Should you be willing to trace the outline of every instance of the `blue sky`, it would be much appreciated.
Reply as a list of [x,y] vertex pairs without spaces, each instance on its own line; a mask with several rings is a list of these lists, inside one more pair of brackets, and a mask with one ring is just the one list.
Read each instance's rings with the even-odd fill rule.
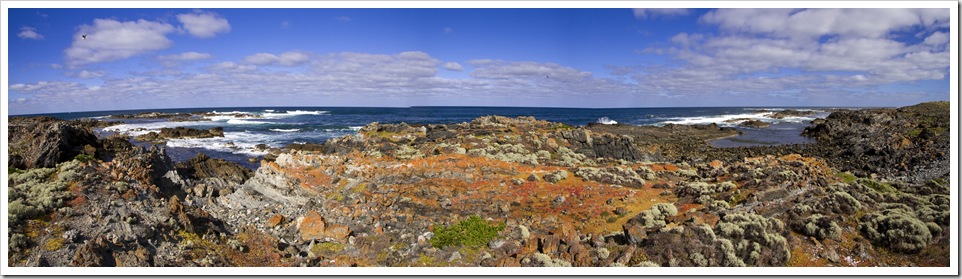
[[430,105],[592,107],[779,106],[898,106],[933,100],[949,100],[949,9],[34,9],[10,8],[7,21],[9,110],[11,114],[102,110],[238,106],[411,106]]

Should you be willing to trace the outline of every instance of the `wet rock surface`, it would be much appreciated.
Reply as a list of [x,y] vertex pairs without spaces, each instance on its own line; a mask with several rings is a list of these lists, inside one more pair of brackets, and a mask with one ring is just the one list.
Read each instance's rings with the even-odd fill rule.
[[[92,141],[96,158],[66,159],[49,166],[17,169],[10,173],[10,264],[16,266],[644,266],[949,266],[950,238],[949,178],[947,171],[924,181],[867,175],[832,150],[876,144],[855,139],[846,129],[864,129],[879,135],[901,135],[889,125],[941,117],[936,109],[902,108],[871,113],[891,115],[892,122],[848,111],[820,122],[810,133],[820,139],[817,144],[760,148],[717,149],[706,146],[705,141],[737,132],[715,126],[634,127],[619,125],[568,126],[529,118],[483,117],[467,123],[443,125],[370,124],[355,135],[278,150],[254,172],[230,162],[201,155],[180,163],[172,162],[162,147],[134,147],[121,136]],[[916,123],[907,132],[916,150],[949,152],[936,122]],[[894,176],[939,173],[941,166],[906,153],[882,153],[906,157],[912,167],[892,170]],[[32,119],[16,124],[44,123],[46,129],[57,127],[58,120]],[[877,169],[892,168],[882,159],[869,161]],[[863,150],[864,157],[880,155]],[[834,153],[839,159],[819,156]]]
[[150,132],[146,134],[140,135],[135,138],[137,141],[159,143],[163,143],[167,140],[171,139],[190,138],[201,138],[224,137],[223,127],[218,127],[205,130],[181,127],[176,127],[174,128],[161,128],[160,132]]

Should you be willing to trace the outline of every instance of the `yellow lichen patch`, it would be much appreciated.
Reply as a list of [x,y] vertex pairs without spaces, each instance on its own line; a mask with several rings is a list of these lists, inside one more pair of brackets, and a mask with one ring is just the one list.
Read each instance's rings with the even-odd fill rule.
[[48,251],[55,251],[61,249],[63,246],[63,239],[59,237],[53,237],[44,244],[44,249]]
[[809,241],[803,239],[806,237],[793,232],[792,233],[793,237],[788,238],[795,240],[790,243],[789,247],[791,247],[790,252],[790,258],[787,264],[790,267],[820,267],[829,266],[830,263],[826,259],[816,256],[819,251],[814,245],[800,243],[803,241]]
[[673,203],[677,201],[677,197],[673,195],[667,196],[662,196],[662,193],[668,190],[646,187],[642,189],[632,189],[632,195],[623,203],[615,200],[615,206],[623,206],[626,213],[619,216],[612,222],[606,222],[602,227],[604,232],[612,232],[621,231],[623,226],[629,219],[659,203]]
[[319,243],[314,245],[309,248],[311,253],[317,256],[325,258],[332,258],[338,255],[345,248],[344,244],[333,242],[325,242]]

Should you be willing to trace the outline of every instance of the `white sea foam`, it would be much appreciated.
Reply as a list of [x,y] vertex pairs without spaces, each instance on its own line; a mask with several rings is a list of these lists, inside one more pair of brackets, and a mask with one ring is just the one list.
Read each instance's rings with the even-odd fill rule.
[[614,120],[612,120],[607,117],[601,117],[595,122],[602,124],[611,125],[618,124],[618,122]]
[[733,126],[738,124],[736,123],[730,123],[725,121],[742,118],[751,119],[758,119],[764,121],[765,116],[769,113],[752,113],[750,114],[731,114],[725,115],[705,116],[683,117],[670,118],[670,120],[662,122],[664,124],[680,124],[685,125],[708,124],[714,123],[720,126]]
[[229,124],[242,125],[263,124],[269,124],[272,122],[261,121],[257,121],[241,119],[230,119],[226,122]]
[[271,109],[267,109],[263,111],[267,112],[275,112],[275,110]]
[[195,121],[175,122],[163,121],[161,122],[134,123],[114,125],[106,127],[102,130],[110,132],[125,133],[132,136],[136,136],[146,134],[152,132],[159,132],[161,128],[196,126],[210,125],[213,122],[205,121]]
[[246,132],[225,132],[224,137],[202,138],[176,139],[171,139],[166,142],[167,146],[185,148],[200,148],[224,152],[257,156],[266,154],[266,151],[258,150],[254,147],[259,144],[266,144],[275,148],[276,143],[273,137],[269,135]]
[[263,117],[268,118],[276,118],[291,117],[299,115],[322,115],[329,114],[329,111],[309,111],[295,110],[293,111],[289,111],[282,113],[278,113],[270,112],[262,114]]
[[237,111],[225,112],[212,111],[211,113],[213,114],[222,115],[226,115],[243,114],[248,114],[248,112]]
[[229,115],[218,115],[214,116],[211,116],[205,117],[211,121],[225,121],[233,119],[238,119],[237,117]]
[[[715,123],[720,126],[725,126],[729,127],[736,126],[742,121],[731,121],[737,119],[753,119],[772,124],[785,123],[803,123],[813,120],[818,117],[824,117],[824,113],[819,113],[808,116],[797,116],[785,117],[780,119],[772,118],[770,111],[782,111],[773,109],[768,111],[766,108],[765,112],[734,114],[707,116],[682,117],[670,118],[657,124],[663,125],[668,124],[697,125],[702,125]],[[755,109],[760,111],[763,109]]]
[[269,129],[269,130],[277,132],[282,132],[286,133],[297,132],[301,130],[299,129]]
[[364,127],[362,126],[349,126],[349,129],[353,131],[358,131]]

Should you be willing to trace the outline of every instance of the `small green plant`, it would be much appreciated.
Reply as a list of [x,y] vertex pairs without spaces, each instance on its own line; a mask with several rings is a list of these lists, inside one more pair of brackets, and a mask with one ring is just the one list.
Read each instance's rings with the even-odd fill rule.
[[611,216],[606,219],[607,224],[608,223],[612,223],[616,222],[619,218],[618,216]]
[[75,159],[73,160],[81,161],[79,162],[85,163],[89,161],[95,160],[95,157],[92,156],[87,154],[79,154],[73,158]]
[[847,172],[836,172],[835,175],[839,178],[843,180],[841,181],[847,184],[850,184],[855,181],[857,177]]
[[434,236],[430,241],[433,247],[440,248],[448,246],[462,246],[480,247],[487,244],[491,239],[495,238],[500,231],[506,226],[502,223],[494,226],[490,225],[479,216],[474,215],[451,226],[435,226],[433,231]]
[[857,182],[861,183],[866,186],[878,192],[883,193],[894,193],[898,191],[895,187],[888,183],[881,182],[870,179],[860,178],[862,179],[857,179]]

